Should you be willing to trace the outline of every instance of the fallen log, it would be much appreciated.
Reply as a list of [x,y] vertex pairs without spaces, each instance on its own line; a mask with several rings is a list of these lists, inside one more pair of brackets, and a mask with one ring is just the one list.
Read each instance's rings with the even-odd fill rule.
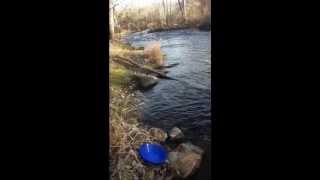
[[174,78],[169,77],[164,73],[157,71],[148,67],[145,67],[136,63],[133,61],[131,59],[119,56],[114,56],[112,59],[114,62],[119,64],[127,68],[128,69],[139,72],[146,74],[154,75],[160,78],[167,79],[175,80],[174,79]]
[[158,69],[171,68],[175,66],[179,65],[179,63],[172,63],[174,64],[170,64],[166,66],[160,66],[155,69]]
[[179,63],[175,63],[171,64],[163,67],[165,68],[169,68],[179,65]]

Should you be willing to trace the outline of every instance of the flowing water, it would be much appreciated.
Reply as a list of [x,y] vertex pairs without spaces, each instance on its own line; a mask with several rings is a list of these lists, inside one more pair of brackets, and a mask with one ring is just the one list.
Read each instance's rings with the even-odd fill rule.
[[202,166],[197,174],[193,179],[210,178],[211,151],[210,147],[211,139],[211,111],[214,112],[214,103],[211,102],[211,96],[213,93],[213,85],[211,89],[211,32],[207,32],[188,29],[190,30],[184,30],[161,32],[147,34],[145,33],[137,33],[123,39],[137,47],[145,46],[152,41],[161,41],[161,51],[166,55],[166,64],[179,63],[179,65],[168,69],[169,71],[168,76],[178,80],[162,80],[150,90],[143,92],[142,100],[144,104],[141,108],[143,124],[158,127],[168,131],[175,126],[181,128],[185,135],[187,140],[203,148],[206,152]]

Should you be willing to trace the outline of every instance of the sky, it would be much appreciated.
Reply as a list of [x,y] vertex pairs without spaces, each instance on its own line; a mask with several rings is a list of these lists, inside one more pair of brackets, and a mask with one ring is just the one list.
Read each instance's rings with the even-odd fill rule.
[[[119,7],[118,5],[117,9],[121,9],[126,6],[131,7],[138,7],[149,6],[154,4],[158,4],[162,2],[162,0],[118,0],[119,2]],[[167,0],[168,2],[171,1],[177,1],[175,0]]]

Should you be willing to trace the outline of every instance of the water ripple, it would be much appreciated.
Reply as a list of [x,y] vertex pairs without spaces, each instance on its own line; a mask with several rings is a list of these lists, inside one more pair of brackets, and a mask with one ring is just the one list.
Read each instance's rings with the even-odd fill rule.
[[166,60],[170,63],[181,63],[177,66],[169,69],[168,75],[179,80],[177,81],[162,80],[157,86],[143,94],[145,103],[142,108],[143,112],[143,119],[145,124],[159,127],[168,130],[174,126],[178,126],[185,130],[188,135],[195,138],[203,137],[205,139],[210,139],[211,111],[211,86],[210,73],[211,75],[210,33],[190,30],[178,30],[180,31],[163,32],[147,34],[137,34],[125,39],[136,46],[144,46],[149,42],[155,40],[160,40],[162,51],[167,55]]

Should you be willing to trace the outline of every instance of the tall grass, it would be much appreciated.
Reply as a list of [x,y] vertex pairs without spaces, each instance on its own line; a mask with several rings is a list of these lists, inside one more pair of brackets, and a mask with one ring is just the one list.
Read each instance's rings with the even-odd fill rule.
[[144,56],[147,62],[153,64],[154,64],[158,66],[163,66],[164,64],[163,54],[161,52],[161,45],[159,41],[154,41],[156,42],[152,42],[147,45],[144,50]]

